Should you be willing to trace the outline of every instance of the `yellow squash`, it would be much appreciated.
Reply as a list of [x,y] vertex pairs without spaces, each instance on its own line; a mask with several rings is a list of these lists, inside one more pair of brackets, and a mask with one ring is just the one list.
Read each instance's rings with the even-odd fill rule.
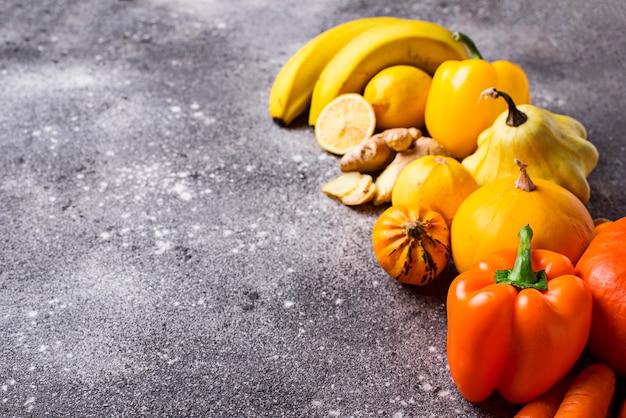
[[557,114],[530,104],[515,105],[514,101],[507,93],[493,89],[486,90],[483,94],[495,98],[501,97],[505,99],[510,110],[501,114],[490,127],[481,133],[478,139],[478,149],[461,162],[473,175],[480,187],[502,177],[515,175],[518,169],[510,163],[516,158],[528,163],[528,173],[534,178],[540,178],[551,181],[567,189],[575,195],[585,204],[590,198],[590,187],[586,178],[596,166],[599,156],[597,149],[587,138],[584,126],[578,121],[570,116]]
[[478,188],[477,184],[469,171],[459,162],[451,157],[439,155],[426,155],[413,161],[403,168],[397,178],[392,190],[392,205],[416,204],[424,206],[441,214],[448,225],[450,225],[459,206],[466,198]]
[[566,189],[550,181],[539,178],[530,179],[523,162],[516,160],[517,165],[510,161],[508,163],[518,168],[518,177],[512,176],[501,178],[479,188],[464,200],[458,208],[451,226],[451,244],[454,263],[459,272],[464,272],[491,253],[505,249],[515,249],[518,244],[518,232],[525,225],[530,225],[534,233],[532,244],[533,249],[545,249],[565,255],[575,264],[594,236],[594,222],[585,205],[573,194]]

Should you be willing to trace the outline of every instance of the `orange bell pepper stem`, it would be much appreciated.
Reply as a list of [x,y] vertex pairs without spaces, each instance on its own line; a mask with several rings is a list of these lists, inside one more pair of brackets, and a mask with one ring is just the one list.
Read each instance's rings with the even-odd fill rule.
[[581,278],[574,275],[574,267],[568,257],[546,250],[531,250],[530,243],[533,231],[527,226],[520,231],[520,248],[494,253],[454,279],[449,289],[447,300],[448,330],[447,351],[451,375],[461,394],[471,402],[481,402],[497,391],[508,401],[514,403],[526,403],[550,389],[569,372],[585,347],[591,324],[592,300],[591,292]]

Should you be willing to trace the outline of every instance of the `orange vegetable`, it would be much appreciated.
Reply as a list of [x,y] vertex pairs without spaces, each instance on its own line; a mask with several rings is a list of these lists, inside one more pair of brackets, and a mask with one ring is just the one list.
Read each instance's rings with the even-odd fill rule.
[[611,366],[617,375],[626,379],[626,216],[611,223],[605,227],[596,235],[580,258],[576,265],[577,274],[585,280],[593,295],[593,319],[588,344],[589,349],[596,359]]
[[567,256],[574,264],[589,244],[594,234],[593,220],[587,208],[575,195],[561,186],[541,178],[531,179],[526,172],[526,164],[520,161],[516,161],[519,167],[519,177],[504,177],[484,185],[472,193],[461,203],[456,212],[451,227],[451,242],[454,264],[459,272],[463,272],[479,260],[494,251],[502,249],[513,249],[517,247],[517,232],[528,223],[534,231],[533,248],[544,248]]
[[603,218],[597,218],[595,219],[594,220],[594,235],[596,235],[602,230],[611,224],[612,222],[611,220]]
[[559,407],[569,387],[575,378],[575,375],[569,374],[549,390],[524,406],[513,418],[553,418]]
[[448,361],[452,377],[462,395],[471,402],[482,402],[494,391],[500,392],[503,398],[513,403],[526,403],[549,390],[570,371],[585,347],[591,323],[592,303],[591,293],[582,280],[574,275],[574,266],[566,256],[550,251],[530,250],[532,230],[526,225],[519,231],[520,243],[518,251],[505,250],[491,254],[473,267],[457,276],[450,285],[447,297],[448,333],[447,347]]
[[439,213],[419,205],[392,205],[381,214],[374,225],[372,233],[372,243],[375,256],[379,264],[391,277],[399,282],[416,285],[425,285],[434,280],[445,268],[450,258],[449,235],[449,229],[443,217]]
[[608,410],[612,400],[615,391],[616,377],[612,369],[604,363],[596,363],[585,368],[576,378],[567,391],[559,408],[553,418],[606,418]]

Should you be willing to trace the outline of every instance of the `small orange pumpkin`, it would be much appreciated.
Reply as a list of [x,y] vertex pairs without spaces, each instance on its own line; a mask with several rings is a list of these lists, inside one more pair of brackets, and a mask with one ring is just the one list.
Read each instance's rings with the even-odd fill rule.
[[440,213],[448,224],[450,225],[458,207],[465,198],[478,188],[477,184],[472,175],[460,162],[451,157],[439,155],[427,155],[414,160],[402,169],[394,184],[392,192],[392,205],[405,204],[419,204]]
[[443,217],[438,213],[419,205],[392,205],[381,214],[375,223],[372,232],[372,243],[375,256],[382,269],[398,282],[421,286],[428,284],[441,274],[448,263],[450,258],[450,231]]
[[520,170],[520,174],[517,180],[513,177],[507,177],[496,180],[483,186],[470,195],[459,207],[451,226],[451,242],[452,254],[457,271],[463,272],[492,252],[503,249],[515,249],[517,245],[517,233],[524,225],[529,224],[534,232],[531,248],[550,250],[565,255],[575,264],[589,244],[594,235],[594,222],[587,208],[574,194],[553,182],[539,178],[532,180],[526,172],[526,163],[516,160]]

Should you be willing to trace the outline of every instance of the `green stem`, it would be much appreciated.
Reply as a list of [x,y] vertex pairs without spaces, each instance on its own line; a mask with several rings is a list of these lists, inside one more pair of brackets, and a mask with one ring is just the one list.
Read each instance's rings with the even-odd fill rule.
[[532,252],[530,243],[532,238],[533,232],[529,225],[525,225],[518,233],[520,240],[516,260],[512,269],[496,271],[496,283],[502,283],[512,285],[519,289],[530,288],[541,290],[547,290],[547,278],[544,270],[537,272],[533,272],[532,261]]
[[473,40],[467,35],[463,33],[459,32],[454,32],[452,35],[452,39],[455,41],[459,41],[464,43],[468,49],[470,53],[472,59],[483,59],[483,58]]
[[481,97],[491,97],[495,99],[501,97],[507,102],[509,112],[507,117],[506,124],[512,127],[517,127],[521,125],[526,122],[528,118],[526,114],[519,110],[516,106],[513,100],[507,93],[497,90],[493,87],[483,91],[481,94]]

